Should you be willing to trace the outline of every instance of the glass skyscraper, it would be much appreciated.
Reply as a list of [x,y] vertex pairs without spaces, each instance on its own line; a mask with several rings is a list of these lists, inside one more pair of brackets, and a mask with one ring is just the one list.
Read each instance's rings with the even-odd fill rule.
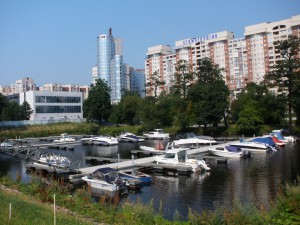
[[123,62],[122,44],[122,40],[118,38],[113,38],[111,27],[107,35],[103,34],[98,36],[97,39],[97,77],[106,81],[108,85],[111,89],[111,102],[116,103],[120,101],[121,97],[121,92],[126,86],[126,80],[125,65]]

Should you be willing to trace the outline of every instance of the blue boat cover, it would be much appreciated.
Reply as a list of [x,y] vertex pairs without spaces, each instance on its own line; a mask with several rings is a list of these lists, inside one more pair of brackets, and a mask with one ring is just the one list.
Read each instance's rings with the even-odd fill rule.
[[250,141],[251,142],[257,142],[267,144],[270,146],[275,147],[276,144],[275,143],[272,138],[273,137],[257,137],[259,138],[255,138]]
[[113,171],[117,171],[115,169],[108,167],[104,167],[106,168],[100,168],[93,172],[92,174],[95,174],[99,172],[100,173],[105,173],[103,174]]
[[241,150],[241,148],[237,146],[225,146],[226,149],[231,152],[240,152]]

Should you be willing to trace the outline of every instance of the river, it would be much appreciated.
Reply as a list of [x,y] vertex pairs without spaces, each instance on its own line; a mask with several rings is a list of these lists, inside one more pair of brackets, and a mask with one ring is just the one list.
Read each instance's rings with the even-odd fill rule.
[[[232,159],[228,160],[227,164],[223,163],[210,162],[211,171],[209,173],[197,174],[193,174],[189,177],[185,176],[172,177],[153,174],[153,184],[143,187],[140,192],[132,193],[131,191],[127,197],[132,201],[140,201],[148,204],[152,199],[155,208],[159,209],[161,203],[166,218],[172,219],[175,212],[177,211],[186,219],[190,208],[200,213],[204,209],[214,209],[216,204],[232,206],[234,198],[238,198],[243,203],[247,203],[253,201],[258,205],[267,209],[271,201],[275,200],[277,194],[281,187],[287,182],[292,183],[296,181],[298,175],[300,175],[300,143],[290,143],[275,153],[266,154],[258,153],[247,159]],[[119,145],[110,147],[98,146],[76,146],[74,151],[58,150],[50,150],[69,156],[74,160],[82,160],[82,166],[85,166],[85,156],[117,157],[119,153],[121,159],[131,159],[131,150],[137,150],[140,144],[132,143],[119,143]],[[27,161],[7,155],[0,154],[0,175],[7,175],[14,177],[21,175],[24,182],[30,181],[30,175],[26,173],[25,165]],[[158,141],[148,140],[141,144],[149,146],[154,146]]]

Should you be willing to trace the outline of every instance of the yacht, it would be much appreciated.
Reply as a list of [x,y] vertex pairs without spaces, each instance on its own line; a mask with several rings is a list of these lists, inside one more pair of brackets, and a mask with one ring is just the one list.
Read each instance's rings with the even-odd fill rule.
[[170,138],[170,137],[169,133],[164,133],[162,129],[156,129],[153,131],[151,131],[147,133],[144,133],[143,136],[148,139],[166,139]]

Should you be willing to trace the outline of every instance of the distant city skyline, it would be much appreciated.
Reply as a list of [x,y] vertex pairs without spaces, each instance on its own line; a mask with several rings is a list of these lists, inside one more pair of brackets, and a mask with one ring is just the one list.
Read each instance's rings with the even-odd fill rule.
[[38,86],[48,83],[56,83],[88,85],[91,83],[91,68],[96,65],[97,45],[97,36],[106,33],[108,28],[112,27],[115,36],[123,39],[123,61],[133,68],[144,69],[144,62],[148,47],[159,45],[169,45],[173,48],[176,40],[181,40],[200,37],[218,32],[227,30],[233,32],[236,38],[243,37],[245,26],[266,22],[271,22],[289,18],[300,13],[300,1],[292,0],[278,0],[275,5],[273,0],[259,1],[255,0],[250,3],[239,1],[214,1],[204,2],[195,0],[183,2],[179,1],[161,1],[155,0],[148,2],[134,0],[130,1],[120,1],[116,0],[107,2],[93,0],[87,1],[74,0],[56,1],[41,1],[1,0],[0,5],[0,25],[1,29],[0,42],[0,85],[8,85],[25,77],[32,77]]

